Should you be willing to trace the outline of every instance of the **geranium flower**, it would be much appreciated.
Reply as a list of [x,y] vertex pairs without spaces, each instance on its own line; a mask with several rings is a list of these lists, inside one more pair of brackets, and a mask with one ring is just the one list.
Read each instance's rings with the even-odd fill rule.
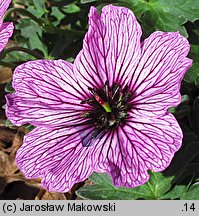
[[9,38],[12,36],[13,31],[14,27],[12,22],[4,22],[3,24],[3,19],[2,21],[3,16],[5,13],[11,2],[11,0],[0,0],[0,53],[3,50],[7,43]]
[[177,32],[155,32],[142,42],[140,42],[141,28],[132,11],[126,8],[109,5],[103,8],[99,15],[95,7],[91,7],[89,17],[89,28],[83,43],[83,48],[78,55],[73,64],[63,60],[39,60],[26,62],[16,68],[13,78],[13,86],[17,92],[7,95],[7,106],[6,110],[7,116],[16,126],[29,123],[37,127],[25,136],[23,145],[18,151],[16,157],[17,164],[27,178],[42,178],[42,186],[51,191],[67,192],[76,182],[84,181],[94,172],[106,172],[110,175],[115,186],[134,187],[144,184],[149,178],[148,169],[158,173],[168,167],[176,151],[180,148],[182,141],[182,132],[174,116],[167,111],[169,107],[178,105],[182,99],[179,91],[182,78],[193,62],[186,57],[189,51],[189,42]]

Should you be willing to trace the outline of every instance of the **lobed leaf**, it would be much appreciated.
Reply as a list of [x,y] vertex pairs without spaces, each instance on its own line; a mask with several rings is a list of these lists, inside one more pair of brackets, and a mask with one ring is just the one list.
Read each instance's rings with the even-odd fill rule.
[[180,31],[180,33],[187,37],[188,37],[186,30],[183,25],[184,24],[188,21],[194,22],[195,21],[199,19],[199,5],[197,0],[192,0],[190,4],[190,0],[178,0],[174,1],[170,0],[152,0],[148,1],[144,0],[123,0],[135,13],[138,17],[140,17],[142,22],[149,27],[153,27],[151,29],[155,28],[155,30],[168,31]]
[[92,199],[90,200],[98,199],[102,200],[103,199],[108,199],[112,200],[117,199],[123,200],[144,199],[161,199],[162,196],[170,189],[172,180],[173,180],[173,176],[169,177],[165,177],[160,173],[150,172],[150,180],[145,184],[141,186],[134,188],[121,188],[123,187],[117,188],[112,185],[112,184],[110,176],[106,174],[93,173],[89,179],[96,184],[87,186],[81,188],[76,192],[78,196],[84,199]]

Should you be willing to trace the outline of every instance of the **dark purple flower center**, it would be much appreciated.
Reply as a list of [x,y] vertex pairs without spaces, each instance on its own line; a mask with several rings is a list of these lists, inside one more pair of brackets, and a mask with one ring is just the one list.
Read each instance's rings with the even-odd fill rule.
[[81,105],[86,103],[92,106],[92,109],[89,111],[81,114],[81,117],[87,118],[88,119],[87,123],[93,125],[91,126],[95,126],[95,129],[92,135],[93,138],[95,138],[99,135],[109,130],[117,127],[125,123],[125,119],[126,119],[128,115],[128,111],[131,109],[131,105],[129,103],[130,100],[132,95],[127,86],[123,89],[122,88],[120,84],[116,83],[111,87],[109,85],[108,81],[106,81],[102,89],[97,89],[89,88],[89,90],[92,94],[92,97],[85,100],[81,101]]

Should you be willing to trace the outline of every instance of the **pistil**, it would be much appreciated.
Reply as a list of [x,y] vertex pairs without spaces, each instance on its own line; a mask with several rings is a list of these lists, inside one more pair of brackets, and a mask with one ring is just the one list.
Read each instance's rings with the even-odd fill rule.
[[99,135],[107,132],[107,131],[117,127],[124,124],[126,119],[127,117],[128,119],[128,112],[131,108],[131,104],[130,106],[129,102],[131,99],[131,92],[129,91],[127,85],[124,89],[117,83],[110,87],[108,81],[106,81],[102,89],[98,89],[90,88],[89,86],[88,90],[92,93],[92,97],[81,101],[81,105],[86,103],[90,105],[91,109],[86,112],[81,114],[81,117],[86,118],[88,118],[87,119],[86,123],[96,127],[95,128],[93,132],[92,137],[95,138]]
[[106,112],[111,112],[112,111],[110,105],[101,98],[94,89],[90,88],[88,88],[89,92],[90,90],[94,96],[95,100],[104,108]]

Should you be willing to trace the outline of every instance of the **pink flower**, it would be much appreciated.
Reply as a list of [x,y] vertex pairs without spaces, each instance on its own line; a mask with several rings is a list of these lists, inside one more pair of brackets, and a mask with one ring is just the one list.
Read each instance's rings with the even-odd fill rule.
[[4,22],[4,24],[2,18],[5,13],[11,2],[11,0],[0,0],[0,53],[3,50],[7,43],[9,39],[12,35],[14,27],[12,22]]
[[155,32],[148,38],[140,43],[141,29],[134,15],[129,9],[108,5],[103,8],[100,15],[95,8],[91,6],[89,18],[89,29],[84,39],[83,48],[78,55],[73,64],[62,60],[44,60],[30,61],[17,67],[14,73],[13,83],[16,93],[7,95],[7,116],[13,124],[20,125],[29,123],[37,127],[25,136],[24,143],[17,153],[16,162],[27,178],[35,178],[42,177],[42,186],[51,191],[67,192],[76,182],[83,181],[91,175],[93,171],[109,173],[115,186],[134,187],[144,184],[149,178],[148,169],[158,173],[168,167],[176,151],[180,148],[182,141],[182,132],[174,116],[167,111],[169,107],[178,105],[182,99],[179,91],[182,78],[193,62],[186,57],[189,51],[189,42],[177,32]]

